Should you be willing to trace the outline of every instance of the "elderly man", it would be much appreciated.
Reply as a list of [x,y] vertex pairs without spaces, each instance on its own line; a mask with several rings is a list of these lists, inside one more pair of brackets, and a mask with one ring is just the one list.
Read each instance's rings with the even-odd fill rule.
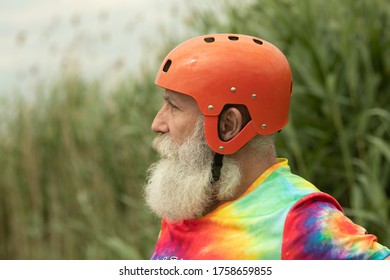
[[156,84],[164,89],[164,104],[153,121],[152,130],[158,134],[153,144],[161,159],[150,168],[145,189],[146,204],[162,219],[161,233],[151,259],[384,259],[390,256],[390,250],[378,243],[375,236],[366,233],[364,229],[345,217],[337,201],[302,178],[291,173],[286,159],[276,158],[273,135],[287,124],[292,85],[292,76],[288,62],[282,52],[273,45],[261,39],[250,36],[235,34],[213,34],[191,39],[181,44],[170,52],[163,62],[156,79]]

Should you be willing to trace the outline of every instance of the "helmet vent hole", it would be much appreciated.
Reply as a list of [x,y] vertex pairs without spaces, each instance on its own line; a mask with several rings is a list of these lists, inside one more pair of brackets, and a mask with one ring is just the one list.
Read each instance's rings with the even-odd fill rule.
[[215,41],[215,38],[213,37],[208,37],[204,38],[204,41],[208,43],[211,43]]
[[261,45],[264,43],[262,41],[257,39],[253,39],[253,41],[257,44]]
[[165,64],[163,68],[164,73],[165,72],[169,72],[168,71],[171,65],[172,61],[169,59],[168,59]]
[[229,36],[229,38],[228,36],[229,40],[235,41],[239,40],[239,37],[235,36]]

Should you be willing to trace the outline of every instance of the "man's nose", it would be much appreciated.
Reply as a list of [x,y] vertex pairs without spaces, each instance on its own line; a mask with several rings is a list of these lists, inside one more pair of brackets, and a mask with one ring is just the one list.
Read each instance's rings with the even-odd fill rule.
[[163,106],[158,112],[155,117],[153,121],[151,126],[151,130],[156,133],[164,133],[169,132],[169,128],[166,120],[166,116],[164,108],[166,106]]

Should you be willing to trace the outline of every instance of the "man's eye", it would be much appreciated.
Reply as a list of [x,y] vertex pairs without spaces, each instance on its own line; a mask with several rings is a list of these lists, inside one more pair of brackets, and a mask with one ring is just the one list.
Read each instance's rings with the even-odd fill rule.
[[168,101],[167,103],[169,107],[171,110],[177,109],[179,108],[172,103]]

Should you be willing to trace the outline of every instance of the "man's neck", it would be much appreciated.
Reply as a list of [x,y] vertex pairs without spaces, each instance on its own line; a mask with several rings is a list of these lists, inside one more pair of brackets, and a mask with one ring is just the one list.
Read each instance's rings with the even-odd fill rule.
[[237,189],[231,199],[222,201],[215,199],[213,203],[207,209],[204,214],[205,215],[213,211],[221,205],[228,202],[236,200],[245,193],[248,188],[268,169],[275,164],[277,164],[277,160],[273,153],[270,153],[270,156],[265,157],[260,160],[257,157],[253,156],[253,151],[249,149],[243,149],[233,155],[231,155],[232,159],[236,161],[240,167],[241,175],[241,179],[240,183],[237,187]]
[[275,164],[277,164],[277,159],[273,156],[267,157],[260,160],[253,156],[248,155],[246,150],[243,150],[242,153],[238,153],[233,156],[233,159],[237,161],[240,167],[241,173],[242,175],[240,184],[237,189],[235,196],[230,200],[235,200],[241,196],[265,171]]

